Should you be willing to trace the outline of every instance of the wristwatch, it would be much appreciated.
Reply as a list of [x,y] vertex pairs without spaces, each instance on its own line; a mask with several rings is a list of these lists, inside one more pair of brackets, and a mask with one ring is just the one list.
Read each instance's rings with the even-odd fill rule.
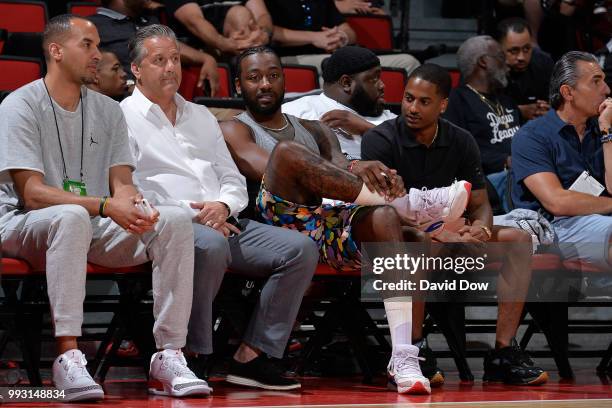
[[222,201],[217,201],[219,202],[224,205],[224,206],[226,209],[228,213],[228,218],[231,214],[231,210],[229,206],[229,205]]
[[601,135],[602,135],[600,139],[601,144],[604,144],[609,142],[612,141],[612,127],[610,127],[606,130],[601,130]]

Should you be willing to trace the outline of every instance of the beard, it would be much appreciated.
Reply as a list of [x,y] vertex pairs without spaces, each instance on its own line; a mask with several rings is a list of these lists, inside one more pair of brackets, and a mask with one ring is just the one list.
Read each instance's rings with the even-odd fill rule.
[[96,74],[87,72],[82,74],[78,75],[79,80],[82,85],[94,85],[98,83],[98,80]]
[[363,116],[370,117],[375,117],[380,116],[383,112],[384,108],[384,104],[380,103],[376,100],[372,100],[366,92],[362,85],[357,84],[353,93],[349,101],[350,106],[359,114]]
[[505,89],[508,84],[508,79],[505,70],[495,68],[491,67],[487,67],[487,76],[490,84],[496,89]]
[[280,110],[284,97],[284,90],[273,103],[268,106],[263,107],[259,103],[257,99],[257,95],[254,97],[252,97],[246,93],[243,93],[245,104],[248,110],[256,114],[263,115],[270,115]]

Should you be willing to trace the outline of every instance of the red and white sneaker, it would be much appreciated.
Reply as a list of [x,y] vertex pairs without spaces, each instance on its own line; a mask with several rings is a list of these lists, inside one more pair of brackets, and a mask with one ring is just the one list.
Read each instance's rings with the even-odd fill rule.
[[419,352],[419,348],[412,345],[404,345],[400,346],[394,346],[391,358],[387,368],[388,376],[388,388],[396,390],[401,394],[431,394],[431,389],[429,380],[422,374],[419,363],[420,357],[418,356]]
[[420,190],[411,187],[408,194],[395,200],[390,203],[396,210],[401,218],[406,222],[425,232],[434,233],[441,231],[444,224],[454,222],[460,218],[465,210],[471,193],[471,183],[463,180],[455,182],[451,185],[447,187],[428,189],[424,188]]
[[151,358],[148,389],[149,393],[156,395],[161,395],[179,397],[195,395],[208,395],[212,392],[212,388],[204,380],[200,379],[187,367],[187,363],[181,351],[167,349],[155,353]]

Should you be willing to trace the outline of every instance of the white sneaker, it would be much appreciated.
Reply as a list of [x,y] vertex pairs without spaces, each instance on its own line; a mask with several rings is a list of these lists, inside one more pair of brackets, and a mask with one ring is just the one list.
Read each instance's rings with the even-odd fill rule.
[[150,394],[172,396],[179,397],[191,395],[209,395],[212,391],[207,382],[199,378],[188,368],[187,363],[181,351],[168,349],[155,353],[151,358],[148,390]]
[[104,392],[101,386],[93,380],[86,368],[87,362],[82,352],[77,349],[72,349],[57,357],[53,364],[52,371],[52,379],[55,387],[59,390],[64,392],[64,401],[100,400],[104,398]]
[[428,189],[424,188],[420,190],[412,188],[406,196],[397,199],[390,203],[397,211],[399,216],[405,221],[410,224],[425,232],[431,233],[441,231],[441,227],[446,223],[452,223],[461,217],[467,205],[471,190],[471,183],[462,180],[454,182],[450,187]]
[[419,348],[412,345],[404,345],[402,346],[394,346],[392,355],[389,364],[387,368],[389,380],[388,386],[392,389],[396,389],[398,393],[417,394],[431,394],[431,389],[430,384],[428,379],[422,375],[419,363],[422,358],[418,357]]

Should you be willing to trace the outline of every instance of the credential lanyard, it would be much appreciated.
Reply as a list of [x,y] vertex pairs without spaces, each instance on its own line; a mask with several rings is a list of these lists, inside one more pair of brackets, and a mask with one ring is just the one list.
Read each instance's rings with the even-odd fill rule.
[[[50,104],[53,112],[57,135],[62,161],[63,168],[64,182],[68,182],[69,178],[67,173],[67,169],[63,151],[58,123],[55,110],[54,105],[44,78],[43,79],[43,83],[45,86],[46,91],[49,98]],[[82,94],[80,93],[79,101],[81,106],[81,118],[82,122],[81,131],[81,144],[80,167],[80,182],[83,183],[83,170],[84,136],[84,110]]]

